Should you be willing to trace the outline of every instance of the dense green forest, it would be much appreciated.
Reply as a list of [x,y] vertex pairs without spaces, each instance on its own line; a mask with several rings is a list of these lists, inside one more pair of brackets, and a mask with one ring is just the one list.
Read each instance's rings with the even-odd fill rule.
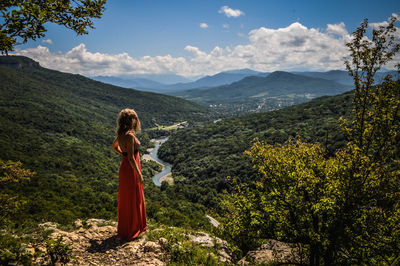
[[332,155],[336,149],[344,146],[346,141],[345,136],[339,127],[339,117],[350,117],[353,93],[349,92],[338,96],[325,96],[306,103],[271,112],[247,115],[207,124],[203,126],[181,130],[171,136],[167,142],[159,148],[159,157],[173,165],[172,171],[175,179],[175,189],[184,191],[187,198],[194,202],[198,202],[212,208],[218,208],[219,204],[218,198],[224,190],[229,190],[229,183],[226,179],[227,176],[239,177],[242,182],[253,180],[256,172],[252,167],[250,159],[244,152],[250,148],[254,139],[265,140],[269,143],[283,143],[290,137],[295,137],[299,135],[302,140],[309,142],[320,142]]
[[[43,68],[29,58],[12,56],[1,56],[0,61],[0,161],[22,161],[23,167],[36,173],[28,182],[9,184],[0,184],[2,193],[15,196],[24,204],[20,212],[12,216],[9,223],[19,227],[23,222],[55,221],[66,224],[78,218],[96,217],[116,218],[119,156],[110,149],[114,137],[115,123],[118,113],[122,108],[131,107],[137,111],[142,122],[143,132],[139,137],[142,143],[141,153],[151,146],[150,139],[161,132],[145,131],[157,125],[168,125],[175,122],[186,121],[190,124],[194,122],[208,119],[205,108],[193,103],[174,97],[122,88],[91,80],[82,76],[63,73]],[[143,171],[146,182],[148,212],[150,217],[157,217],[169,223],[168,217],[175,216],[177,222],[189,224],[187,214],[196,215],[201,209],[169,198],[152,184],[151,177],[161,166],[152,162],[143,162]],[[191,209],[184,214],[179,213],[181,208]],[[202,223],[202,215],[196,219],[198,223]]]

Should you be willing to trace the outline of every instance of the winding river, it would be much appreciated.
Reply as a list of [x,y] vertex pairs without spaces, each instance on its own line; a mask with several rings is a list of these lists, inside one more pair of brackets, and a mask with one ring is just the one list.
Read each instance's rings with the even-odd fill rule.
[[[159,148],[162,144],[168,140],[168,137],[160,139],[156,139],[155,142],[154,140],[155,146],[151,151],[149,154],[151,158],[162,165],[163,167],[162,171],[158,173],[153,176],[153,181],[156,186],[161,186],[160,179],[162,177],[171,173],[171,165],[168,163],[160,159],[157,155]],[[218,221],[209,215],[206,215],[210,222],[214,227],[218,227],[220,224]]]
[[171,173],[171,166],[169,163],[165,162],[158,157],[157,154],[159,148],[162,144],[168,140],[168,137],[164,138],[155,140],[155,146],[149,154],[154,160],[163,166],[163,167],[162,171],[154,175],[152,179],[155,185],[157,186],[161,186],[160,179],[162,177]]

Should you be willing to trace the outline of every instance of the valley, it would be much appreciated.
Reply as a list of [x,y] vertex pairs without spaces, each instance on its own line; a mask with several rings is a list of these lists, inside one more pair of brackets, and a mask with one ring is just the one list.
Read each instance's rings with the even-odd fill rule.
[[[230,222],[232,194],[235,190],[235,184],[250,184],[260,176],[252,166],[251,158],[245,154],[257,140],[273,144],[283,144],[289,139],[296,139],[309,143],[320,143],[329,159],[338,150],[345,147],[348,140],[340,127],[339,118],[352,119],[352,108],[354,93],[350,87],[330,80],[283,72],[274,72],[266,76],[249,76],[228,85],[177,92],[173,96],[118,87],[89,79],[82,76],[64,73],[43,68],[28,57],[0,57],[1,100],[0,161],[22,161],[23,167],[36,172],[29,182],[22,184],[7,184],[2,187],[3,193],[14,195],[25,202],[20,211],[12,215],[8,224],[22,232],[30,230],[42,221],[51,221],[66,226],[78,219],[98,218],[112,220],[116,219],[119,156],[111,151],[110,146],[114,137],[115,119],[120,109],[133,106],[142,120],[143,130],[138,136],[141,142],[142,170],[145,181],[146,210],[150,223],[157,227],[162,225],[211,232],[221,237],[226,237],[232,245],[241,245],[234,239],[230,239],[224,226]],[[173,179],[165,183],[165,177],[172,174]]]
[[[116,194],[118,190],[118,168],[120,157],[110,149],[115,135],[116,118],[120,110],[127,107],[135,108],[141,118],[143,131],[139,137],[142,144],[139,152],[144,155],[147,149],[154,146],[149,139],[158,137],[168,131],[160,130],[146,130],[158,126],[169,126],[179,121],[185,121],[188,125],[209,120],[206,108],[178,98],[154,93],[144,92],[114,86],[91,80],[82,76],[64,73],[43,68],[29,58],[12,56],[0,56],[0,160],[6,162],[10,160],[22,162],[23,167],[31,170],[36,173],[28,183],[17,185],[11,184],[2,186],[3,193],[15,195],[27,203],[19,214],[12,217],[12,222],[21,227],[44,220],[62,223],[70,223],[78,218],[95,217],[110,219],[116,217]],[[142,169],[148,190],[159,190],[150,179],[161,168],[156,162],[143,162]],[[157,198],[164,193],[149,193],[148,202],[148,210],[159,210],[161,206],[172,208],[168,198],[161,201]]]
[[168,265],[172,266],[281,265],[317,266],[348,265],[400,265],[400,20],[398,0],[370,1],[330,1],[290,1],[176,1],[34,0],[6,1],[0,5],[0,265]]
[[[230,188],[225,176],[240,176],[246,181],[254,173],[251,169],[249,160],[242,154],[249,146],[253,138],[262,136],[273,141],[281,141],[299,133],[309,141],[325,141],[331,151],[342,144],[332,129],[338,116],[348,113],[342,97],[339,101],[328,98],[307,104],[290,109],[241,117],[236,119],[221,120],[219,113],[183,99],[159,94],[126,89],[91,80],[81,76],[64,73],[43,68],[31,59],[20,57],[0,57],[1,96],[0,109],[2,114],[0,130],[1,160],[21,161],[25,167],[37,173],[28,184],[19,186],[6,186],[6,190],[18,195],[29,203],[23,209],[30,215],[24,216],[26,221],[45,220],[67,223],[79,218],[96,217],[109,219],[115,217],[115,210],[119,156],[113,154],[109,146],[113,139],[116,115],[123,107],[132,106],[140,115],[144,129],[139,137],[142,143],[141,153],[146,154],[148,148],[155,147],[149,139],[171,135],[169,139],[159,150],[159,157],[172,165],[174,186],[164,186],[161,194],[151,180],[154,174],[161,171],[161,165],[151,161],[143,162],[143,171],[149,193],[148,202],[148,215],[157,221],[167,222],[168,216],[159,216],[160,208],[175,209],[170,215],[180,214],[166,223],[173,225],[185,220],[185,225],[190,226],[208,223],[204,216],[204,208],[212,208],[217,211],[222,192]],[[277,96],[273,99],[277,104],[274,109],[279,109],[302,101],[285,101]],[[262,102],[254,102],[263,112],[264,106],[273,104],[266,100]],[[325,114],[323,120],[315,118],[321,114]],[[310,126],[303,120],[309,116]],[[199,220],[194,219],[194,215],[204,217]],[[171,204],[173,198],[182,199]],[[14,217],[16,224],[22,218]],[[309,132],[311,125],[314,133]],[[247,111],[243,109],[237,115]],[[252,100],[258,97],[247,97]],[[86,205],[79,204],[84,200]],[[259,88],[256,93],[262,93]]]

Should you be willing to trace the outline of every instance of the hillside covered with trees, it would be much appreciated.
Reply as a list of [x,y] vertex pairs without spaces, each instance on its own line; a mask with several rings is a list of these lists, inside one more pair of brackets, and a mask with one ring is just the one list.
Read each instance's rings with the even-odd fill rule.
[[[91,80],[82,76],[58,72],[40,67],[38,63],[28,58],[12,56],[0,56],[0,158],[5,164],[2,173],[7,173],[7,161],[22,162],[23,167],[35,172],[29,182],[6,184],[1,184],[2,193],[18,197],[23,204],[21,212],[10,218],[9,223],[19,225],[25,221],[55,221],[61,223],[68,223],[78,218],[93,217],[112,218],[116,216],[116,203],[117,197],[119,156],[111,151],[111,145],[114,137],[116,118],[120,110],[127,107],[135,108],[142,122],[143,132],[139,137],[142,143],[141,154],[151,145],[146,129],[159,125],[167,125],[175,122],[186,121],[190,123],[207,119],[205,108],[187,101],[169,96],[126,89]],[[151,181],[152,174],[160,168],[156,163],[143,162],[143,171],[150,187],[154,186]],[[158,193],[148,194],[158,197],[163,197]],[[149,212],[153,208],[149,197]]]
[[256,173],[251,166],[251,159],[243,153],[250,148],[252,143],[255,139],[264,140],[270,143],[283,143],[290,137],[300,136],[302,140],[313,143],[320,142],[332,155],[336,149],[344,146],[346,142],[345,136],[339,127],[339,117],[350,117],[352,106],[352,91],[338,96],[325,96],[306,103],[271,112],[247,115],[220,121],[193,128],[181,130],[171,136],[167,142],[159,148],[159,157],[173,165],[172,170],[175,180],[176,188],[187,192],[188,199],[198,202],[210,207],[216,208],[219,204],[216,196],[225,190],[229,189],[229,183],[226,179],[227,176],[239,177],[242,182],[251,181]]
[[[379,85],[373,80],[376,72],[395,57],[400,50],[395,25],[399,17],[393,15],[388,22],[372,30],[372,39],[364,38],[369,22],[364,20],[347,45],[351,54],[344,64],[354,81],[355,89],[336,96],[324,96],[305,103],[266,113],[259,113],[210,122],[210,114],[203,106],[175,97],[121,88],[74,75],[46,69],[30,59],[22,57],[0,57],[0,204],[0,262],[22,262],[24,254],[19,236],[43,222],[53,221],[68,226],[78,218],[83,231],[87,218],[116,219],[119,156],[111,151],[116,116],[123,107],[134,107],[143,122],[143,131],[140,136],[142,155],[151,145],[150,138],[160,133],[153,128],[187,120],[188,128],[177,130],[159,150],[159,157],[173,165],[174,186],[165,182],[158,188],[149,179],[161,167],[155,163],[143,161],[142,171],[145,178],[146,212],[152,224],[160,225],[158,230],[152,228],[153,237],[169,235],[158,244],[172,256],[186,256],[182,263],[201,257],[201,263],[210,263],[211,254],[188,243],[189,235],[172,234],[177,227],[213,231],[228,240],[236,256],[267,243],[284,243],[294,253],[282,263],[300,265],[397,265],[400,259],[400,81],[386,77]],[[272,88],[258,87],[258,77],[251,77],[253,85],[231,84],[229,93],[222,87],[201,91],[196,100],[231,100],[242,106],[241,113],[245,104],[256,103],[242,100],[270,96],[288,99],[303,93],[303,100],[316,97],[322,88],[321,79],[276,72],[265,78],[270,84],[287,79],[289,85],[277,91]],[[47,243],[47,253],[54,245],[67,255],[69,247],[60,240]],[[205,214],[210,214],[222,224],[216,229],[212,228]],[[12,49],[15,39],[9,37],[3,52]],[[162,234],[157,233],[165,224],[176,227]],[[280,102],[279,108],[303,101],[299,97],[297,101]],[[311,94],[301,88],[294,93],[292,84],[311,89]],[[344,87],[330,88],[337,93]],[[88,242],[93,242],[93,235],[87,235]]]

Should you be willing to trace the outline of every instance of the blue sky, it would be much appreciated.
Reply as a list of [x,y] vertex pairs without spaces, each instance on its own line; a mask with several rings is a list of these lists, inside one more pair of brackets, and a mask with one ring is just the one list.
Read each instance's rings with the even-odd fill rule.
[[[39,61],[42,65],[68,72],[74,72],[86,75],[111,75],[163,73],[173,73],[185,76],[211,75],[224,70],[248,67],[259,71],[288,70],[325,70],[342,67],[339,61],[346,54],[342,46],[350,34],[365,18],[374,23],[381,23],[387,20],[393,13],[400,14],[400,1],[280,1],[244,0],[240,1],[204,0],[199,1],[189,0],[148,0],[144,1],[128,0],[109,0],[102,18],[94,20],[96,29],[90,30],[88,35],[80,36],[60,26],[50,24],[45,38],[18,46],[17,53],[29,56]],[[325,51],[330,57],[320,56]],[[291,47],[282,47],[289,43]],[[312,44],[318,44],[316,49]]]

